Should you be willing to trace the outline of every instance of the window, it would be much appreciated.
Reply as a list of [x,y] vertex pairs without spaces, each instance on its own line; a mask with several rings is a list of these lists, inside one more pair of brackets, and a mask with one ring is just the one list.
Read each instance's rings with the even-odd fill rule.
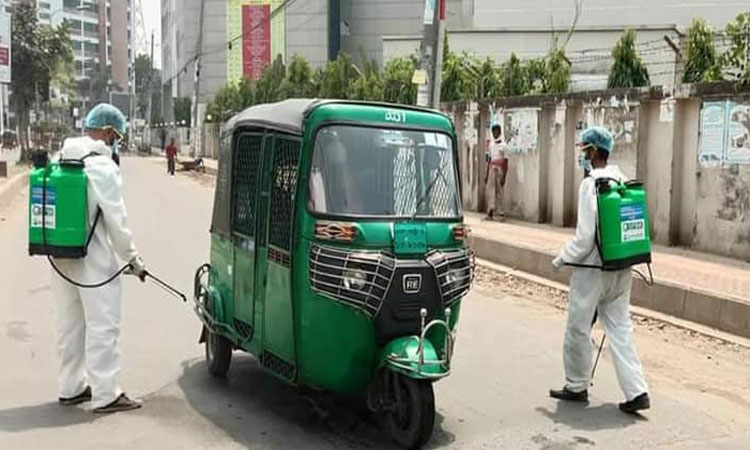
[[[269,243],[281,250],[288,252],[291,248],[292,225],[294,212],[294,204],[298,174],[298,164],[300,145],[299,141],[289,137],[277,136],[273,156],[270,221],[269,234]],[[289,263],[281,259],[283,264]]]
[[461,214],[456,169],[451,138],[447,134],[433,132],[350,126],[329,126],[319,131],[316,137],[309,186],[308,206],[311,211],[322,214],[338,216],[373,216],[407,218],[411,217],[456,218]]
[[261,162],[262,146],[262,135],[257,133],[238,135],[234,151],[233,178],[233,230],[249,237],[254,237],[258,170]]

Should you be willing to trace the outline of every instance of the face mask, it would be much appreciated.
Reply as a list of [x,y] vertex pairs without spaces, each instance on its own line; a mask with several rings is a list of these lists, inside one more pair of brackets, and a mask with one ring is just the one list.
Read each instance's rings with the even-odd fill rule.
[[585,171],[585,172],[589,172],[593,170],[593,166],[592,165],[591,160],[586,157],[586,154],[582,153],[583,154],[580,154],[578,159],[579,167]]

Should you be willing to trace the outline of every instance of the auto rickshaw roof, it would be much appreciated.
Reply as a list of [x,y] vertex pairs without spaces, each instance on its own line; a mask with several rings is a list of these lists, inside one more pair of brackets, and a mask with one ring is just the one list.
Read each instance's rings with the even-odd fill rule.
[[252,106],[237,114],[226,123],[223,131],[232,131],[238,127],[249,127],[258,126],[298,135],[302,134],[304,121],[314,109],[320,106],[334,104],[361,105],[375,107],[404,109],[446,117],[445,115],[437,111],[408,105],[396,105],[387,103],[344,100],[298,99],[290,99],[279,102]]

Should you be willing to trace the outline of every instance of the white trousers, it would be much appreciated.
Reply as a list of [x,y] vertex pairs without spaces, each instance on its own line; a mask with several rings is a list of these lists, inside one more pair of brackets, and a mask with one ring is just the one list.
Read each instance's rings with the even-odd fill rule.
[[121,282],[119,278],[102,288],[90,289],[77,288],[61,278],[55,273],[52,277],[52,290],[57,306],[57,346],[59,361],[59,396],[66,398],[73,397],[83,392],[88,384],[92,390],[92,408],[104,406],[114,401],[122,393],[117,384],[117,377],[121,369],[120,328],[121,324]]
[[619,384],[628,401],[648,391],[641,364],[634,347],[630,314],[630,296],[632,284],[632,275],[630,269],[614,272],[592,269],[576,268],[573,273],[570,282],[569,310],[564,343],[564,363],[567,388],[572,391],[579,392],[589,388],[593,359],[593,347],[591,341],[592,322],[596,311],[606,333],[608,345],[613,359]]

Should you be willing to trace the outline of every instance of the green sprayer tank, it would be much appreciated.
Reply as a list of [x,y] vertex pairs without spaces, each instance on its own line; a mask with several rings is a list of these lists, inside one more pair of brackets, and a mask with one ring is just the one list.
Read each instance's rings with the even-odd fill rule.
[[597,179],[599,225],[598,234],[600,252],[603,270],[618,270],[627,268],[634,265],[651,262],[651,249],[650,226],[647,204],[647,197],[642,182],[636,180],[625,182],[620,182],[610,179]]
[[87,177],[84,171],[84,162],[80,160],[64,160],[48,164],[45,157],[42,162],[36,161],[30,175],[29,204],[29,255],[47,255],[59,258],[83,258],[86,254],[87,241],[89,232],[87,197]]

